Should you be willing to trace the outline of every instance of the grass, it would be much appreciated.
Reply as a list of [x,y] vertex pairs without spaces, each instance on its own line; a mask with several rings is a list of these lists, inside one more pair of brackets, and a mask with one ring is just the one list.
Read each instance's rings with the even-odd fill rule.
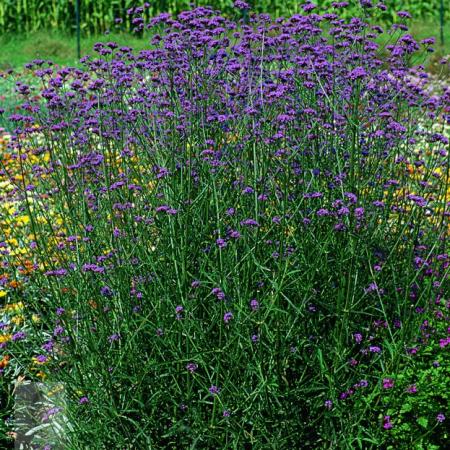
[[428,59],[427,64],[427,69],[432,72],[437,72],[442,69],[438,63],[439,59],[450,54],[450,23],[444,24],[444,44],[441,43],[439,23],[437,22],[418,22],[413,23],[410,28],[411,34],[418,40],[430,37],[434,37],[436,40],[436,44],[434,45],[435,53],[432,53]]
[[444,46],[441,45],[440,36],[440,27],[437,21],[428,22],[418,21],[417,22],[413,22],[410,28],[413,35],[417,37],[417,39],[421,39],[433,36],[435,37],[437,42],[436,49],[443,52],[448,53],[450,52],[450,23],[444,24]]
[[[23,69],[24,65],[35,59],[48,59],[61,66],[79,66],[77,55],[76,40],[75,36],[63,33],[39,31],[25,35],[16,35],[8,34],[0,35],[0,46],[2,50],[0,57],[0,107],[6,111],[5,115],[0,115],[0,128],[9,128],[9,123],[6,117],[10,115],[20,102],[14,92],[15,84],[20,75],[22,82],[24,78]],[[142,38],[126,33],[111,33],[98,36],[83,37],[80,44],[81,56],[92,53],[95,42],[103,42],[114,41],[122,45],[130,46],[137,50],[148,48],[148,39]],[[2,72],[12,70],[16,72],[15,76],[2,76]],[[32,84],[37,82],[31,77],[26,77]]]
[[[62,65],[77,65],[77,59],[76,37],[73,35],[66,34],[59,32],[48,32],[40,31],[25,35],[5,34],[0,36],[0,45],[2,49],[0,57],[0,70],[15,69],[19,69],[25,64],[36,58],[45,59],[50,59],[57,64]],[[102,42],[115,41],[122,45],[130,46],[138,50],[146,48],[149,45],[146,39],[137,37],[127,33],[112,33],[88,37],[82,37],[81,42],[81,54],[82,56],[92,52],[93,45],[97,42]]]

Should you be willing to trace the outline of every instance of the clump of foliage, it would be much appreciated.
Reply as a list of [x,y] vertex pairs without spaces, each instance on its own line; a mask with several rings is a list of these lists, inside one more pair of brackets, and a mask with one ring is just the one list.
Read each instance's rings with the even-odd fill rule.
[[[54,69],[51,62],[36,60],[28,66],[43,83],[39,93],[20,81],[16,90],[26,98],[21,111],[9,117],[16,129],[8,142],[1,175],[8,188],[2,199],[14,213],[2,222],[5,290],[10,302],[23,300],[20,320],[8,309],[2,327],[10,334],[3,348],[11,357],[5,375],[19,366],[28,378],[65,383],[68,402],[64,413],[71,421],[65,437],[71,448],[360,448],[406,445],[443,445],[448,394],[430,392],[427,381],[436,376],[444,390],[448,343],[446,327],[449,286],[449,192],[448,87],[434,91],[420,63],[421,50],[432,51],[430,38],[417,43],[406,31],[407,12],[398,12],[402,23],[388,30],[384,47],[378,44],[385,30],[357,16],[345,21],[337,13],[346,3],[334,3],[335,13],[317,14],[313,4],[307,3],[300,14],[274,20],[267,14],[253,14],[244,1],[234,2],[245,18],[236,22],[202,6],[173,16],[163,13],[146,24],[143,7],[130,10],[135,28],[156,27],[148,50],[137,52],[113,42],[96,44],[97,57],[83,57],[83,68]],[[440,365],[430,367],[429,351]],[[405,388],[411,397],[399,405]],[[361,2],[367,14],[371,2]]]

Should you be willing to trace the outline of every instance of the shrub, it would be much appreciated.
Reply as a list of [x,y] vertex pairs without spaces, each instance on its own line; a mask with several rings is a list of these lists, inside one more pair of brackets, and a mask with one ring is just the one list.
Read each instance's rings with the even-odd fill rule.
[[[71,446],[102,448],[364,448],[411,442],[396,425],[406,415],[384,399],[398,387],[400,373],[403,385],[416,383],[411,345],[426,351],[426,342],[416,341],[420,324],[448,294],[448,140],[447,136],[449,89],[434,93],[416,55],[420,47],[429,50],[431,42],[417,43],[402,24],[390,30],[384,48],[375,43],[384,30],[356,17],[347,21],[334,14],[319,15],[307,4],[305,13],[274,21],[267,15],[249,14],[245,21],[235,22],[203,7],[181,13],[175,18],[163,13],[149,22],[155,30],[149,49],[136,54],[111,42],[94,47],[99,56],[83,58],[84,68],[53,69],[51,62],[36,60],[29,66],[42,81],[39,98],[27,84],[19,83],[16,89],[27,99],[21,112],[9,118],[16,124],[3,174],[13,187],[5,198],[23,220],[23,241],[10,241],[19,232],[12,221],[2,227],[6,236],[2,247],[10,274],[24,284],[21,298],[41,320],[25,320],[27,333],[6,344],[31,377],[65,382],[69,401],[66,412],[75,430],[68,436]],[[414,430],[416,441],[429,434],[424,420]],[[137,28],[146,26],[138,8],[132,17]],[[427,411],[431,419],[441,409]]]

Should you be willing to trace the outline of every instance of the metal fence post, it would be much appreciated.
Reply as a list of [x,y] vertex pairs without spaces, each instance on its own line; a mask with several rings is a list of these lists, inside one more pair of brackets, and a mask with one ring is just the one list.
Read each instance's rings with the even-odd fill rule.
[[440,0],[440,31],[441,45],[444,46],[444,4],[443,0]]
[[76,15],[76,30],[77,48],[77,55],[78,61],[81,57],[80,40],[80,0],[76,0],[76,5],[75,9]]

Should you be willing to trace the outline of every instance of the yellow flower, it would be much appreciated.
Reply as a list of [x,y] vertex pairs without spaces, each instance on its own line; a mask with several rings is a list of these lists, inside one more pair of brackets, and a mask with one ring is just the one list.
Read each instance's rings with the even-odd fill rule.
[[4,306],[4,310],[7,312],[13,312],[18,313],[18,312],[23,310],[24,309],[24,305],[23,302],[16,302],[18,303],[14,303],[8,304]]
[[26,215],[22,215],[24,216],[19,216],[16,220],[16,221],[18,225],[25,225],[29,223],[30,221],[30,217]]
[[19,245],[18,244],[18,243],[17,239],[13,238],[9,239],[7,241],[10,245],[15,246]]
[[12,256],[23,255],[28,253],[28,250],[24,248],[18,248],[17,250],[10,252],[11,257]]
[[288,226],[286,230],[285,231],[285,235],[288,236],[292,236],[294,234],[295,228],[292,226]]
[[4,208],[9,215],[11,215],[15,213],[16,211],[15,207],[11,204],[7,204],[3,206],[5,207]]
[[4,335],[0,335],[0,344],[2,343],[9,342],[11,339],[12,335],[10,334],[6,334]]
[[7,292],[3,290],[0,290],[0,298],[2,298],[6,296],[7,294]]
[[11,320],[15,325],[19,325],[24,322],[24,316],[22,315],[16,315],[18,316],[14,316]]
[[63,384],[57,384],[54,388],[48,391],[47,394],[48,396],[52,396],[59,393],[60,392],[64,390],[64,388]]
[[238,140],[238,135],[236,134],[228,134],[225,140],[227,144],[228,143],[235,142]]
[[35,323],[41,322],[39,321],[41,320],[39,315],[35,314],[33,314],[32,317],[32,321]]
[[0,182],[0,189],[3,191],[9,191],[13,189],[14,187],[10,181],[6,180]]

